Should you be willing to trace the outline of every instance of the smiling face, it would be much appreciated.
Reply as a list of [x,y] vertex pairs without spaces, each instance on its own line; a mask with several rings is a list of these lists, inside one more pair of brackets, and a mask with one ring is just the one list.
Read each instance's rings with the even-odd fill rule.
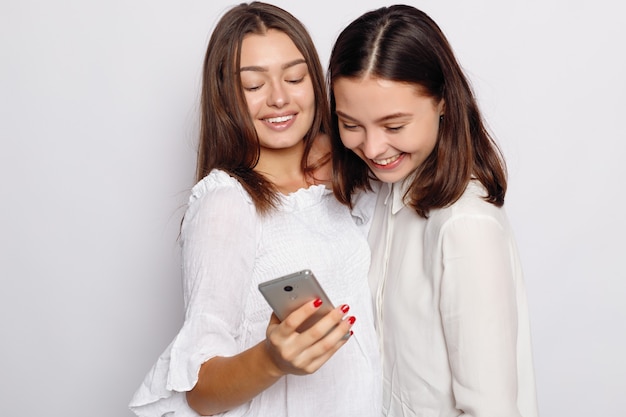
[[311,127],[315,113],[315,96],[306,61],[291,39],[283,32],[269,29],[265,35],[250,34],[245,37],[241,47],[240,68],[241,80],[248,108],[258,135],[262,152],[289,148],[302,145],[302,140]]
[[437,101],[431,97],[421,94],[418,86],[376,78],[368,77],[357,79],[341,77],[334,81],[333,87],[340,134],[343,144],[363,159],[377,178],[384,182],[393,183],[406,178],[428,157],[435,147],[438,135],[440,117],[443,113],[444,105],[443,100]]

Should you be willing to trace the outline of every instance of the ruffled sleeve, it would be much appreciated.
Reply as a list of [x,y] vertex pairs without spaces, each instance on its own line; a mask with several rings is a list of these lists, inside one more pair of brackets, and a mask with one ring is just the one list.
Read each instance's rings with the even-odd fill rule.
[[232,356],[238,353],[237,338],[242,325],[245,299],[249,289],[256,249],[256,214],[251,199],[236,180],[221,171],[214,171],[193,188],[181,230],[183,288],[185,319],[182,328],[151,370],[130,403],[130,407],[137,415],[154,417],[161,416],[189,417],[198,415],[186,405],[185,393],[195,387],[200,366],[213,356]]

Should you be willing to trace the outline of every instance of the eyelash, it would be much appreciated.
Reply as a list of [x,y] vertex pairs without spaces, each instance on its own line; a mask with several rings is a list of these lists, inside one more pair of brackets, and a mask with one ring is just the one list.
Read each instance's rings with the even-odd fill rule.
[[[299,84],[304,81],[304,77],[300,78],[291,80],[285,80],[287,83],[295,85]],[[243,86],[244,90],[252,92],[259,90],[265,84],[262,84],[258,86],[248,87],[244,87]]]
[[[386,127],[385,129],[391,133],[396,133],[403,129],[404,125],[400,126],[394,127]],[[342,123],[342,127],[345,129],[350,131],[355,130],[360,126],[356,125],[349,125],[345,123]]]

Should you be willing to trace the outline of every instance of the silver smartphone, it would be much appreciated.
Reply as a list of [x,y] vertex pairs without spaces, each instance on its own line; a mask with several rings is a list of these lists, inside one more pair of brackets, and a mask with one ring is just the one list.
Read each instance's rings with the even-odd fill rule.
[[309,269],[300,271],[268,281],[259,284],[258,287],[261,293],[272,308],[278,318],[282,321],[292,312],[307,302],[313,301],[317,298],[322,299],[322,304],[317,311],[304,322],[297,330],[299,332],[305,331],[335,307],[331,302],[314,275]]

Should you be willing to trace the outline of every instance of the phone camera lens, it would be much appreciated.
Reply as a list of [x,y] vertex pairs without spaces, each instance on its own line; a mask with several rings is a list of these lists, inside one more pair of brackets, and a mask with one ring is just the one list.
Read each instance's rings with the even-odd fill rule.
[[291,292],[293,289],[293,287],[288,285],[289,286],[285,286],[284,289],[287,292]]

